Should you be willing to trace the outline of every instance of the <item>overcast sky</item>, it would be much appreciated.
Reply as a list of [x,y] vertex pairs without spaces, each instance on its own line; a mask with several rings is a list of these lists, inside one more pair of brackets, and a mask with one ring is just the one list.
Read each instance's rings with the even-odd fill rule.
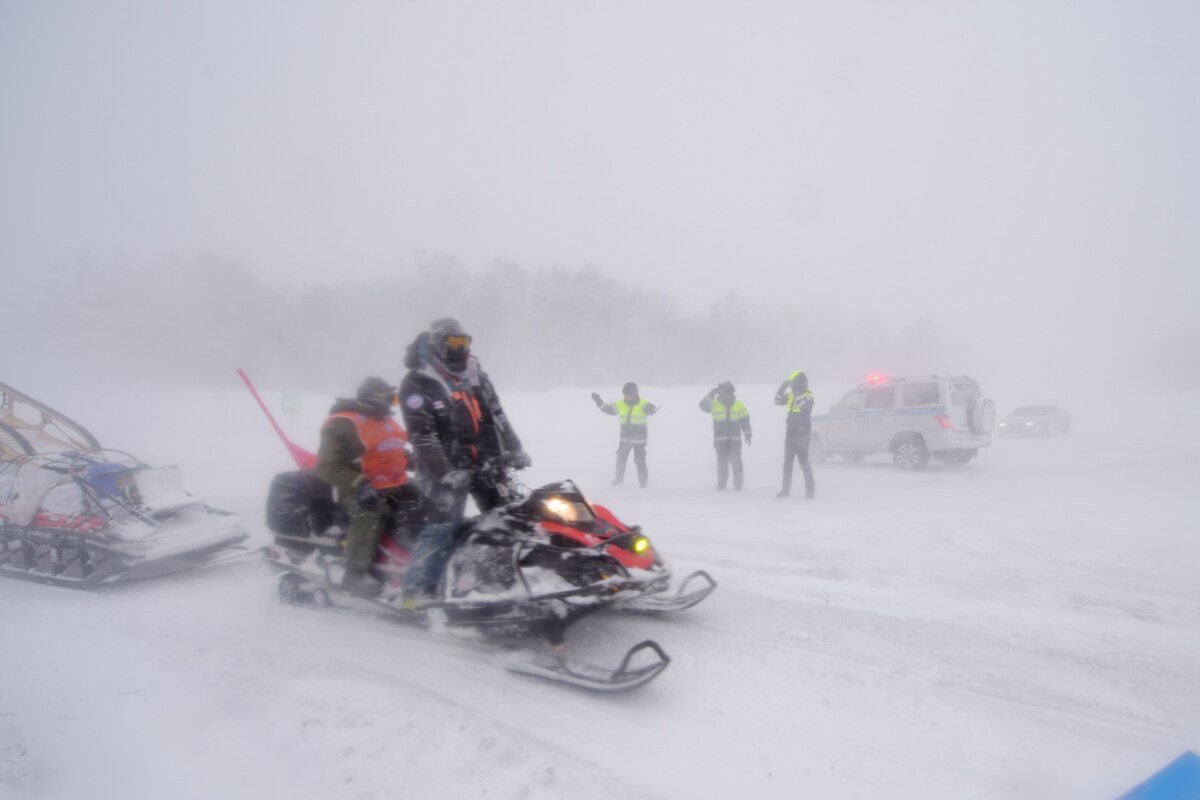
[[808,301],[874,313],[936,312],[943,323],[1058,330],[1195,331],[1200,245],[1200,4],[1193,2],[650,2],[316,2],[311,0],[170,2],[0,0],[0,270],[28,270],[73,254],[121,254],[146,263],[202,251],[233,257],[272,283],[309,283],[384,273],[423,250],[450,254],[475,267],[501,256],[526,265],[592,265],[621,279],[672,293],[684,308],[702,308],[729,289],[761,302]]

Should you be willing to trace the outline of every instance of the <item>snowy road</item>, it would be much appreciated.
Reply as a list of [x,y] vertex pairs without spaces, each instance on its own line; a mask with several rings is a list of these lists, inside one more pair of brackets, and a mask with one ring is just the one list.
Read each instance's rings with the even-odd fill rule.
[[[579,653],[597,658],[649,636],[664,645],[673,663],[654,684],[626,696],[596,696],[501,672],[476,646],[362,613],[304,611],[277,603],[272,573],[245,562],[166,580],[83,593],[10,581],[0,583],[0,797],[101,798],[431,798],[795,798],[1113,798],[1200,740],[1200,599],[1195,540],[1200,444],[1194,430],[1138,444],[1085,421],[1068,438],[997,442],[969,467],[902,474],[885,459],[817,465],[818,499],[775,499],[782,423],[763,386],[742,391],[756,428],[745,493],[715,493],[706,419],[694,407],[703,389],[647,391],[665,412],[651,421],[651,488],[609,487],[616,422],[595,413],[582,390],[513,395],[505,400],[535,461],[531,484],[568,476],[626,520],[640,523],[679,573],[706,568],[722,585],[705,604],[670,619],[613,617],[585,620],[568,637]],[[289,465],[247,398],[237,392],[162,390],[161,416],[124,421],[120,391],[113,388],[76,413],[105,441],[157,463],[179,463],[192,490],[243,514],[261,539],[266,479]],[[310,445],[328,399],[309,398],[295,438]],[[181,436],[174,414],[189,420]]]

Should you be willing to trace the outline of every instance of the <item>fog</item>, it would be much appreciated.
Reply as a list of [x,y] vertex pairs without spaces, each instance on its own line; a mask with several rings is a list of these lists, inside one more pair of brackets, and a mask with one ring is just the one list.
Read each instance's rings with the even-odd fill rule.
[[[4,357],[6,376],[154,377],[228,380],[239,356],[280,381],[332,391],[362,372],[396,372],[404,344],[437,313],[462,317],[498,380],[521,386],[613,382],[704,383],[728,377],[767,382],[801,365],[833,383],[851,384],[867,371],[964,373],[1021,389],[1012,402],[1035,400],[1096,380],[1193,386],[1200,371],[1200,325],[1190,307],[1196,295],[1200,185],[1196,6],[1189,3],[1016,3],[979,7],[845,3],[462,4],[273,2],[166,5],[148,2],[0,3],[0,262],[20,337]],[[569,310],[479,300],[500,275],[520,273],[525,296],[577,304]],[[283,329],[276,315],[302,307],[305,324]],[[221,264],[204,299],[197,273]],[[574,286],[563,295],[540,285],[556,280]],[[309,375],[295,367],[297,350],[308,353]],[[545,376],[516,365],[551,364]]]
[[[651,637],[672,654],[670,672],[633,695],[595,698],[502,674],[469,644],[363,613],[312,612],[279,604],[274,576],[249,558],[165,579],[83,592],[0,579],[6,623],[0,674],[13,687],[0,706],[0,795],[28,797],[717,797],[1115,797],[1200,741],[1194,486],[1200,471],[1200,231],[1200,5],[1185,1],[1123,2],[544,2],[0,0],[0,378],[87,425],[105,445],[183,470],[189,490],[241,518],[254,549],[272,542],[262,511],[272,476],[293,465],[234,372],[246,368],[297,443],[314,450],[330,401],[373,373],[397,381],[406,345],[437,316],[460,318],[534,464],[523,476],[532,487],[568,478],[650,536],[678,574],[711,570],[721,589],[680,618],[591,617],[570,632],[573,652],[597,658]],[[887,452],[817,461],[815,499],[776,498],[785,416],[771,401],[778,382],[798,367],[809,372],[819,415],[869,373],[972,375],[1003,418],[1020,404],[1060,404],[1072,413],[1070,435],[1024,439],[996,434],[970,466],[897,471]],[[755,423],[743,491],[714,492],[711,421],[695,403],[718,381],[733,380]],[[612,399],[628,379],[664,410],[651,419],[649,487],[611,486],[618,423],[596,412],[588,391]]]

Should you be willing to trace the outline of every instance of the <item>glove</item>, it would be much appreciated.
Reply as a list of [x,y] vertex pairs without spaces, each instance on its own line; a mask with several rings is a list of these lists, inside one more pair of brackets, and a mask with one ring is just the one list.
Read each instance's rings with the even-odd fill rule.
[[441,514],[450,514],[455,508],[460,495],[449,488],[442,487],[438,487],[431,494],[430,500],[435,510]]
[[594,402],[597,406],[602,406],[603,402],[601,397],[598,392],[592,392],[591,397]]
[[379,506],[381,499],[380,493],[369,481],[364,479],[358,486],[356,490],[355,500],[357,505],[361,508],[367,510],[373,510]]
[[750,446],[752,442],[752,434],[750,433],[746,433],[745,436],[745,442],[747,446]]
[[707,396],[711,399],[716,397],[719,392],[719,388],[714,388],[709,391]]
[[525,469],[531,466],[533,460],[524,450],[520,450],[513,453],[509,454],[507,460],[510,467],[518,470]]
[[465,496],[471,482],[471,475],[466,469],[455,469],[446,473],[431,490],[429,499],[434,509],[440,514],[446,515],[453,513]]
[[460,493],[468,489],[470,485],[471,479],[470,473],[464,469],[456,469],[448,472],[439,480],[439,488],[447,489],[455,493]]

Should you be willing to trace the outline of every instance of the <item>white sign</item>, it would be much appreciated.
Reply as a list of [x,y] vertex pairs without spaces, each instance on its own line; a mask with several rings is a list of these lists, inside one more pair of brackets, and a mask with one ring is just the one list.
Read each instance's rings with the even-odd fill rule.
[[300,391],[284,389],[281,394],[282,396],[282,413],[295,416],[294,415],[302,413],[303,407],[303,396]]

